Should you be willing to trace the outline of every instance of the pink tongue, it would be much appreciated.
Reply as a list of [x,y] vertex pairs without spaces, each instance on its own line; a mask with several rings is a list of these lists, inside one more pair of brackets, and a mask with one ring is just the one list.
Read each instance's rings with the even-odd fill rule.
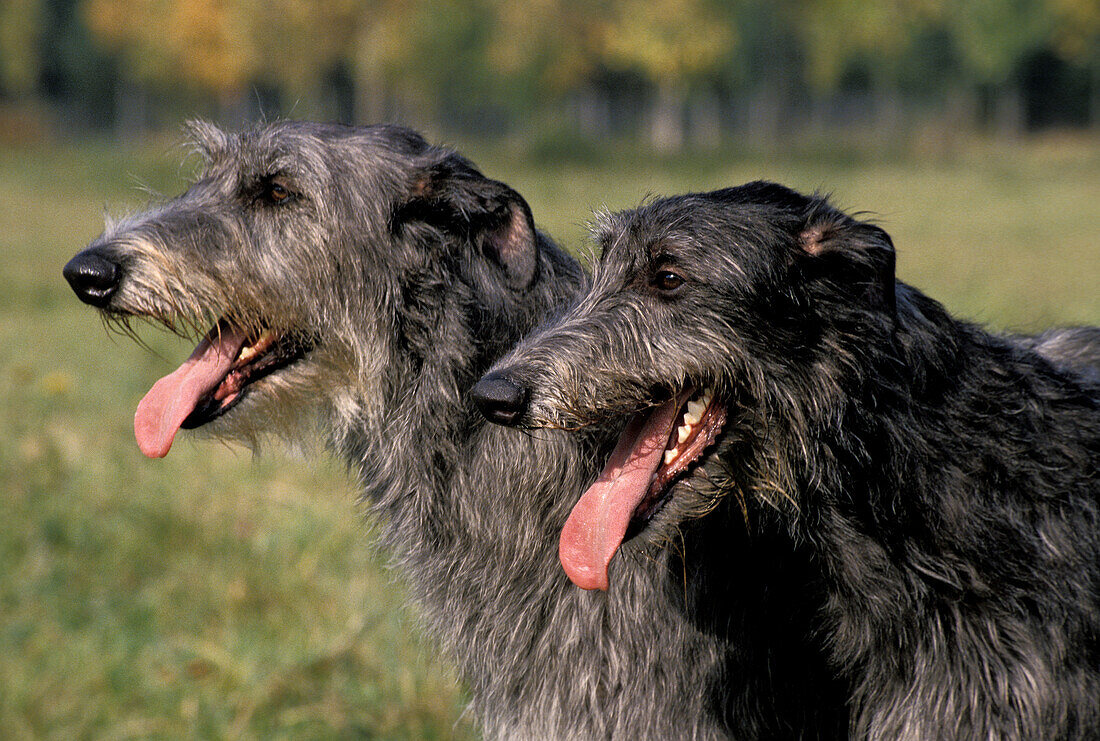
[[608,586],[608,565],[621,543],[634,512],[645,496],[653,476],[661,462],[682,400],[674,399],[651,411],[638,414],[628,424],[599,479],[579,499],[562,530],[559,545],[559,559],[572,582],[581,588],[606,590]]
[[194,409],[199,399],[218,385],[229,371],[245,340],[245,334],[240,330],[223,323],[210,332],[200,343],[189,358],[175,371],[156,382],[137,407],[134,421],[135,435],[141,451],[150,458],[164,457],[169,451],[180,426]]

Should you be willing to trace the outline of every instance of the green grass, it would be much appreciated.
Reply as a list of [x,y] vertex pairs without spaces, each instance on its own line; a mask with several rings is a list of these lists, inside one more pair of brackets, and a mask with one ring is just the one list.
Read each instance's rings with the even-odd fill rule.
[[[145,201],[135,178],[162,192],[174,193],[189,170],[178,151],[164,146],[122,151],[103,146],[82,146],[0,152],[0,607],[0,728],[5,738],[447,738],[473,735],[453,673],[421,639],[395,579],[371,548],[368,528],[354,504],[355,493],[337,463],[270,455],[254,460],[248,452],[185,436],[162,462],[143,459],[131,437],[134,406],[151,383],[190,351],[182,342],[155,332],[145,333],[154,353],[104,332],[94,313],[74,300],[60,277],[60,266],[100,231],[104,203],[116,212]],[[829,190],[844,208],[870,210],[896,239],[900,274],[963,315],[1002,328],[1037,330],[1056,323],[1100,323],[1100,147],[1086,142],[1054,141],[1011,150],[981,145],[951,159],[891,162],[822,156],[794,159],[687,156],[662,162],[623,152],[594,166],[533,164],[500,147],[470,148],[486,173],[508,181],[529,198],[540,225],[572,247],[583,244],[583,225],[592,207],[628,208],[645,197],[769,177],[805,190]]]

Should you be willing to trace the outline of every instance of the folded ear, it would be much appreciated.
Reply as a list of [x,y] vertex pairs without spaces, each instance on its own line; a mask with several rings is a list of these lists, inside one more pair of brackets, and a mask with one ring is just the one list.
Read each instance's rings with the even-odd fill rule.
[[802,260],[803,273],[812,278],[822,278],[850,289],[853,298],[860,299],[892,315],[896,314],[895,275],[895,250],[891,239],[886,231],[875,225],[857,221],[837,211],[830,209],[826,212],[812,215],[799,236],[799,247],[807,258]]
[[537,271],[537,235],[529,206],[519,194],[504,183],[487,178],[462,157],[453,153],[436,154],[415,176],[406,201],[396,207],[391,225],[395,229],[402,229],[417,221],[428,224],[471,243],[503,270],[509,285],[517,289],[525,289],[533,282]]

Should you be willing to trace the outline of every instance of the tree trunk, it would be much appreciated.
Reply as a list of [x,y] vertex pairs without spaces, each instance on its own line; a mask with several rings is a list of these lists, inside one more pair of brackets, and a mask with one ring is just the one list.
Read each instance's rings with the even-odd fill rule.
[[994,115],[994,129],[998,137],[1007,140],[1012,140],[1020,138],[1024,132],[1025,127],[1024,118],[1024,106],[1021,92],[1018,86],[1014,84],[1008,84],[996,97]]
[[873,126],[874,130],[873,136],[880,146],[886,149],[894,147],[904,134],[902,130],[906,119],[903,109],[901,100],[897,90],[884,81],[878,80],[873,93],[874,103]]
[[1088,121],[1089,125],[1092,129],[1100,129],[1100,62],[1092,64],[1090,78],[1091,83],[1090,88],[1089,110],[1088,113],[1089,117]]
[[696,98],[690,106],[690,127],[692,143],[696,146],[703,149],[714,149],[720,146],[722,137],[721,116],[721,107],[717,96],[712,93],[705,93]]
[[575,99],[577,125],[582,138],[589,141],[599,141],[608,137],[611,129],[611,114],[609,101],[603,92],[592,87],[586,87],[579,91]]
[[356,50],[351,61],[354,91],[354,113],[357,124],[372,124],[385,121],[387,117],[387,101],[385,72],[383,68],[383,61],[378,55],[376,39],[377,29],[373,27],[369,19],[362,19],[363,24],[357,36]]
[[684,123],[683,119],[684,93],[680,86],[668,82],[659,84],[652,112],[650,134],[651,144],[658,153],[666,154],[679,152],[682,148],[684,140]]
[[120,77],[115,92],[115,129],[116,137],[121,141],[135,141],[141,139],[146,132],[147,116],[147,94],[141,85]]
[[355,113],[356,123],[363,124],[372,124],[381,122],[386,119],[386,107],[387,102],[384,77],[376,64],[367,64],[360,68],[355,83]]
[[780,139],[780,123],[782,103],[777,79],[765,80],[759,91],[750,97],[748,116],[748,139],[755,144],[770,146]]
[[262,119],[268,117],[268,112],[263,110],[261,104],[257,100],[255,115],[253,115],[252,94],[249,90],[243,90],[236,93],[227,93],[220,96],[218,101],[219,113],[219,119],[222,124],[232,128],[240,128],[251,120]]

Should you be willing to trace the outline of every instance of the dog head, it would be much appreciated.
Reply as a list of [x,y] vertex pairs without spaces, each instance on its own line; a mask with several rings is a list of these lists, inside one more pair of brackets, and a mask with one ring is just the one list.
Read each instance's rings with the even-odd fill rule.
[[792,397],[823,400],[836,396],[860,344],[892,331],[896,310],[893,246],[888,235],[878,227],[843,214],[821,197],[805,196],[773,183],[755,182],[740,187],[657,200],[634,210],[600,217],[594,235],[603,249],[590,290],[567,312],[523,341],[475,387],[475,397],[490,420],[525,427],[578,427],[630,419],[600,479],[580,498],[562,532],[559,554],[573,581],[586,588],[607,588],[607,566],[625,538],[640,532],[643,542],[665,543],[685,520],[707,513],[734,494],[742,499],[750,490],[778,503],[788,487],[769,472],[752,470],[768,446],[769,416],[782,407],[785,414],[804,414]]
[[[189,361],[157,383],[139,406],[134,426],[142,450],[149,456],[166,455],[179,428],[203,427],[216,434],[252,441],[272,431],[300,440],[302,423],[315,426],[319,412],[332,427],[361,425],[402,403],[394,395],[410,393],[407,379],[390,382],[396,371],[422,366],[441,333],[451,331],[491,337],[492,341],[471,337],[468,343],[485,354],[514,340],[529,322],[500,320],[503,307],[518,305],[533,316],[548,290],[540,275],[563,263],[536,231],[526,201],[507,185],[485,177],[457,153],[430,145],[416,133],[396,126],[349,127],[299,122],[276,122],[232,134],[205,123],[191,124],[190,135],[204,163],[201,173],[183,194],[115,222],[65,266],[64,274],[78,296],[125,330],[133,319],[150,320],[200,341]],[[475,368],[488,360],[462,359]]]

